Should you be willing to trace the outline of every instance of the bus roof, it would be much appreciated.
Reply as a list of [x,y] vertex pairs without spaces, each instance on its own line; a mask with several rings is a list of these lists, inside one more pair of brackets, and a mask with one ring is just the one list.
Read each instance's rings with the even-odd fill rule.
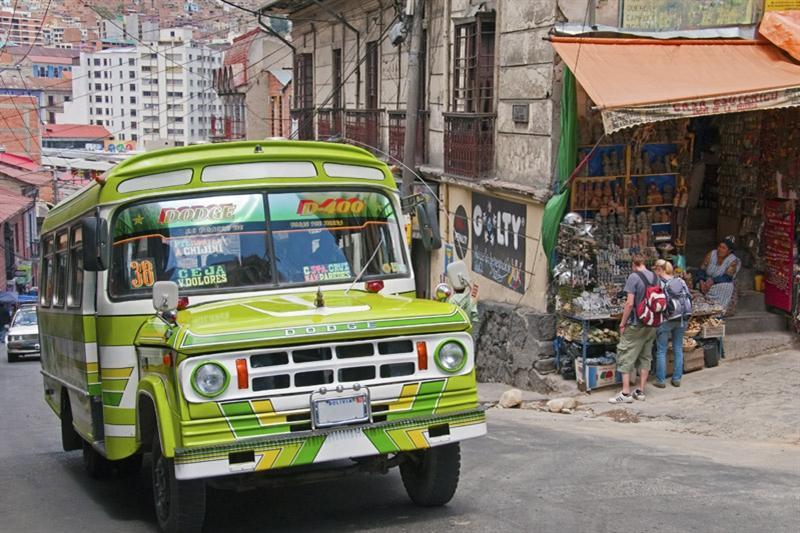
[[364,149],[345,144],[308,141],[265,140],[210,144],[164,149],[134,156],[118,164],[107,173],[103,184],[93,183],[51,210],[44,222],[42,232],[47,232],[86,212],[95,206],[136,198],[161,195],[189,190],[246,188],[255,186],[276,187],[291,185],[371,185],[396,190],[397,185],[386,164]]

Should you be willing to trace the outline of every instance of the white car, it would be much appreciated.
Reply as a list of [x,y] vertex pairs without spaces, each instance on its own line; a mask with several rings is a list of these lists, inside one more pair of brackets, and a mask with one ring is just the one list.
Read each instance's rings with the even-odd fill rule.
[[40,346],[37,315],[35,305],[27,305],[19,308],[15,313],[7,333],[6,341],[7,343],[7,354],[9,362],[16,362],[21,356],[39,355],[40,351]]

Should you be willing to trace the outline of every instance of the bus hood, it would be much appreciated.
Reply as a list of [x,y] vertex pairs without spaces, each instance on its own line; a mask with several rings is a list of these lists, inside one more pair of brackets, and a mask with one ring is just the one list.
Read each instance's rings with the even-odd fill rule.
[[[353,290],[346,294],[342,291],[323,292],[322,302],[317,302],[317,292],[297,293],[236,299],[198,305],[179,312],[177,317],[178,329],[170,336],[169,343],[175,349],[188,354],[214,352],[284,344],[315,343],[343,339],[468,330],[471,326],[464,312],[454,305],[427,300],[393,295],[376,294]],[[148,327],[139,334],[139,344],[148,344],[146,337]]]

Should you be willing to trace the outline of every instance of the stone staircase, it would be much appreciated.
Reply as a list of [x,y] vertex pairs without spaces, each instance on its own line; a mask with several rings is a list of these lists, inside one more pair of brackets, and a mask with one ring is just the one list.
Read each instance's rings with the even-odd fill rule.
[[764,294],[751,289],[752,285],[752,273],[747,269],[743,269],[737,279],[739,286],[739,297],[736,314],[726,319],[725,356],[727,360],[738,359],[791,348],[797,344],[798,336],[789,330],[789,324],[787,315],[769,311],[764,302]]

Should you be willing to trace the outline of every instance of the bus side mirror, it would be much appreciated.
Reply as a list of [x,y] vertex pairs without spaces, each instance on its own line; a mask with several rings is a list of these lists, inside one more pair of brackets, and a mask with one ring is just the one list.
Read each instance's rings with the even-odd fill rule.
[[82,220],[83,254],[83,267],[85,271],[94,272],[103,271],[108,268],[108,224],[106,220],[98,217],[89,217]]
[[158,281],[153,285],[152,294],[152,301],[154,309],[160,314],[171,313],[177,310],[178,302],[178,287],[176,283],[171,281]]
[[438,221],[438,207],[436,200],[426,197],[426,201],[416,204],[415,211],[423,247],[427,250],[434,250],[442,248],[442,243]]

